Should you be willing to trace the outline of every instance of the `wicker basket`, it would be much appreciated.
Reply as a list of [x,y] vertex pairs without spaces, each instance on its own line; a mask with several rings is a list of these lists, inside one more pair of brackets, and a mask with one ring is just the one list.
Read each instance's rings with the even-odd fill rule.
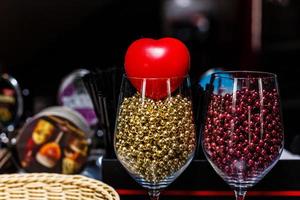
[[30,173],[28,174],[16,174],[0,175],[0,200],[69,200],[120,200],[119,196],[113,188],[99,181],[79,175],[63,175],[59,174],[37,173]]

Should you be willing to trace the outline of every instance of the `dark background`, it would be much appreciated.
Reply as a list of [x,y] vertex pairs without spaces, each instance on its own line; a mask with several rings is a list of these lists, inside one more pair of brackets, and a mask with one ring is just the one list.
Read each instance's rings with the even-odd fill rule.
[[[87,69],[119,67],[123,68],[123,59],[127,48],[130,43],[138,38],[147,37],[159,38],[166,36],[177,37],[186,43],[191,52],[191,72],[194,83],[208,69],[213,68],[254,70],[267,71],[277,73],[281,92],[286,138],[286,148],[295,153],[300,153],[300,146],[298,142],[300,133],[300,128],[297,123],[300,109],[300,86],[299,82],[300,62],[300,1],[294,0],[262,0],[262,17],[261,48],[255,49],[251,47],[252,1],[248,0],[176,0],[149,0],[145,1],[135,0],[126,1],[122,0],[31,0],[0,0],[0,60],[1,70],[9,73],[17,79],[23,89],[29,89],[30,94],[25,99],[25,118],[39,111],[35,106],[42,101],[44,106],[56,104],[56,96],[59,85],[63,77],[75,69],[82,67]],[[193,2],[192,11],[187,8],[186,2]],[[200,18],[200,28],[196,23]]]
[[[166,36],[172,36],[181,39],[189,48],[191,55],[191,74],[194,85],[202,74],[212,68],[222,68],[228,70],[255,70],[272,72],[277,74],[281,93],[284,123],[285,127],[285,148],[294,153],[300,154],[300,127],[298,123],[300,108],[300,86],[299,82],[300,62],[300,0],[294,0],[126,0],[0,0],[0,71],[9,73],[17,79],[22,89],[28,89],[29,93],[25,98],[25,109],[23,120],[34,114],[44,107],[57,104],[57,92],[62,78],[77,68],[97,69],[106,69],[114,67],[123,68],[124,57],[126,50],[130,43],[139,38],[145,37],[160,38]],[[169,189],[215,190],[230,191],[228,187],[205,161],[194,161],[189,167]],[[275,167],[258,185],[253,188],[254,191],[267,190],[277,191],[284,190],[297,190],[299,186],[299,163],[295,161],[280,161]],[[117,189],[142,189],[128,175],[116,160],[103,162],[103,180]],[[251,26],[260,27],[253,20],[250,14],[254,12],[253,2],[260,2],[262,6],[261,33],[260,47],[255,49],[251,47]],[[260,197],[250,195],[249,199],[287,199],[287,197]],[[124,195],[121,199],[146,199],[146,196],[129,196]],[[161,199],[187,199],[182,196],[178,197],[165,195]],[[233,199],[233,196],[222,196],[203,199]],[[199,199],[203,197],[193,196],[189,199]]]

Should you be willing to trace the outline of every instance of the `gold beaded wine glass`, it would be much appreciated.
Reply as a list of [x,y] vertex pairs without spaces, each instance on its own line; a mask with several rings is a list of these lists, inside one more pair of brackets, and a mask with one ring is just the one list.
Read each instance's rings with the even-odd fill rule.
[[117,158],[133,178],[143,187],[147,189],[151,200],[158,200],[160,191],[165,188],[177,178],[185,169],[191,161],[194,155],[196,144],[196,136],[192,110],[189,77],[163,78],[139,78],[127,77],[124,75],[120,92],[119,105],[115,131],[114,145]]
[[229,72],[218,72],[213,74],[211,80],[210,85],[208,107],[206,115],[206,120],[202,136],[202,144],[204,152],[208,160],[218,174],[233,188],[237,200],[244,200],[247,189],[251,187],[261,180],[274,166],[278,161],[283,149],[284,137],[279,94],[276,75],[271,73],[262,72],[240,71],[233,71]]

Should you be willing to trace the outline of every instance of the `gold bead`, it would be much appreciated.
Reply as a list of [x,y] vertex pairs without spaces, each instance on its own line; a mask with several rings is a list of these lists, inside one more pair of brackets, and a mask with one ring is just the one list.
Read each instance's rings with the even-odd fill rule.
[[145,146],[146,150],[150,150],[152,146],[150,145],[152,144],[147,143]]
[[187,161],[192,152],[195,150],[195,133],[192,115],[191,101],[179,95],[162,100],[155,100],[147,98],[142,99],[140,94],[138,93],[133,96],[125,99],[121,105],[116,128],[116,150],[122,162],[133,172],[142,178],[152,183],[157,182],[157,183],[178,171]]

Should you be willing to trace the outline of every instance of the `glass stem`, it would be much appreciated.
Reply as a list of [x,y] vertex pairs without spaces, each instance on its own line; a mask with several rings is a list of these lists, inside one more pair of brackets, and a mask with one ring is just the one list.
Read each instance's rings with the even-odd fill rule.
[[244,200],[246,195],[246,193],[247,191],[239,189],[234,191],[235,193],[236,200]]
[[159,200],[160,191],[158,190],[149,190],[148,195],[149,193],[150,200]]

